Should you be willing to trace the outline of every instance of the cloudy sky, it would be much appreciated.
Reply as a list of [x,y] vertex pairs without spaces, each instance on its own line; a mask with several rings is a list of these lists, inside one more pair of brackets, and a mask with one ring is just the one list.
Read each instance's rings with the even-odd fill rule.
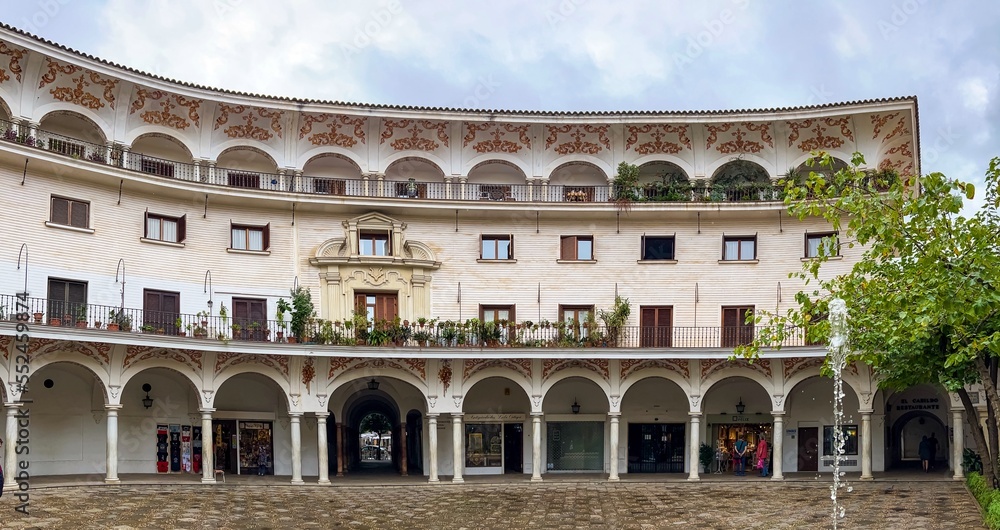
[[719,0],[706,2],[563,0],[506,0],[488,3],[452,0],[293,1],[247,0],[0,0],[2,21],[67,46],[144,71],[200,84],[264,94],[355,102],[523,110],[706,110],[793,106],[907,95],[919,96],[923,172],[941,171],[953,177],[980,182],[989,160],[1000,153],[1000,2],[989,0],[841,0],[824,2],[795,0]]

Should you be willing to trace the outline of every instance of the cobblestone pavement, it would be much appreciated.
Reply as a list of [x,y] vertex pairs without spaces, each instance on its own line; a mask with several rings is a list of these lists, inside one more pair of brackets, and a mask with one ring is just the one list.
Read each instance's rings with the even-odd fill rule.
[[[14,511],[14,498],[7,493],[0,501],[0,528],[146,529],[308,529],[315,528],[442,529],[575,528],[630,529],[678,528],[717,529],[810,529],[831,527],[829,487],[825,482],[754,482],[678,483],[636,482],[620,483],[594,482],[409,485],[376,487],[358,486],[316,487],[223,485],[85,486],[32,490],[28,517]],[[977,506],[960,482],[872,482],[852,484],[853,492],[842,494],[847,515],[838,527],[857,529],[982,529]]]

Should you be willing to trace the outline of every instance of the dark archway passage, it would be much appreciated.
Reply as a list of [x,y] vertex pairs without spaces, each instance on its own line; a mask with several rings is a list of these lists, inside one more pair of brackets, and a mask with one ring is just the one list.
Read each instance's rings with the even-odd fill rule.
[[892,425],[888,441],[891,458],[891,468],[896,469],[920,469],[920,462],[918,450],[920,441],[924,436],[937,438],[938,444],[932,467],[947,467],[950,448],[948,444],[949,440],[949,430],[939,417],[932,413],[924,410],[914,410],[901,415]]
[[[345,414],[343,441],[345,456],[345,466],[347,471],[354,472],[368,471],[377,473],[391,471],[402,473],[400,448],[397,441],[400,437],[400,414],[398,408],[389,396],[378,391],[368,391],[365,396],[360,396],[350,405]],[[361,424],[364,419],[371,414],[380,414],[384,416],[392,427],[389,434],[390,438],[388,453],[388,460],[380,458],[362,458],[362,450],[364,445],[361,438]],[[382,450],[377,450],[376,453],[381,454]]]

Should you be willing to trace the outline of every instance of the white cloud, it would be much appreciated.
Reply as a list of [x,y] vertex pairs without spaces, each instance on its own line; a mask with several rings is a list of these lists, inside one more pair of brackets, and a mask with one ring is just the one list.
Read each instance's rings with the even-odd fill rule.
[[985,112],[990,102],[990,88],[982,78],[976,77],[961,80],[958,87],[962,97],[963,105],[968,109],[980,113]]

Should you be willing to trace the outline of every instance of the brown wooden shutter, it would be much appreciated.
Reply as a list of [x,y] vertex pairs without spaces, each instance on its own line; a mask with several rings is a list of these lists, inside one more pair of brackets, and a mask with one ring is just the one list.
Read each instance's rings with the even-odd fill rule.
[[578,259],[577,253],[576,236],[563,236],[561,239],[561,259],[566,260],[574,260]]
[[249,304],[247,301],[239,299],[235,299],[232,301],[233,307],[233,316],[234,320],[238,320],[242,321],[249,318]]
[[186,241],[186,214],[177,220],[177,242],[180,243]]
[[263,229],[263,245],[262,250],[269,250],[270,246],[270,224],[268,223]]
[[58,224],[67,225],[69,224],[69,200],[56,197],[53,197],[51,204],[51,222]]
[[511,260],[515,259],[515,256],[513,250],[513,236],[512,234],[508,234],[508,240],[509,244],[508,249],[508,259],[512,259]]
[[83,202],[73,201],[71,204],[71,225],[75,227],[84,228],[88,228],[88,213],[89,205]]

